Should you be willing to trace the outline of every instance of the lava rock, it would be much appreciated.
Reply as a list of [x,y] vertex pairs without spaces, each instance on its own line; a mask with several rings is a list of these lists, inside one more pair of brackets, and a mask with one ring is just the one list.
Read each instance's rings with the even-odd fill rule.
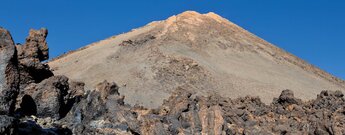
[[14,43],[10,34],[8,31],[0,27],[0,115],[3,115],[12,114],[15,108],[14,109],[15,102],[16,97],[19,91],[19,83],[18,64],[16,55],[16,51]]
[[4,115],[0,115],[0,134],[3,135],[8,135],[13,134],[17,131],[15,131],[17,122],[18,122],[15,118]]
[[136,117],[135,112],[131,110],[130,106],[124,104],[124,96],[121,96],[118,91],[118,86],[114,83],[110,83],[105,81],[96,85],[96,89],[91,91],[86,91],[86,93],[81,97],[80,102],[76,103],[68,113],[65,118],[62,119],[63,123],[64,123],[73,129],[73,134],[85,134],[89,133],[108,134],[123,134],[138,133],[140,132],[139,127],[140,124]]
[[59,118],[61,112],[65,106],[65,103],[64,98],[67,94],[68,88],[69,90],[68,78],[64,76],[53,76],[43,81],[37,85],[36,90],[32,95],[32,97],[35,101],[37,105],[37,116],[42,117],[46,117]]
[[46,60],[48,60],[49,56],[48,53],[49,49],[46,40],[46,38],[48,34],[48,30],[44,28],[43,28],[39,30],[30,29],[29,35],[26,39],[26,42],[24,46],[23,47],[22,51],[19,51],[18,53],[19,59],[32,58],[37,58],[40,62]]
[[35,30],[31,29],[24,45],[17,45],[16,47],[18,51],[19,70],[20,72],[20,85],[21,89],[24,89],[28,84],[33,83],[38,83],[45,79],[49,78],[49,77],[53,76],[53,74],[50,70],[49,66],[47,64],[41,63],[42,61],[47,60],[49,59],[48,50],[49,50],[47,45],[46,38],[48,33],[48,29],[43,28],[39,30]]
[[302,101],[301,100],[294,97],[294,95],[293,91],[289,90],[283,90],[281,94],[278,99],[275,99],[277,100],[273,102],[283,105],[294,104],[301,104]]
[[28,86],[27,87],[20,95],[19,97],[21,97],[20,104],[20,109],[17,111],[20,113],[28,116],[33,115],[35,115],[39,117],[49,117],[57,119],[59,119],[62,114],[62,112],[65,112],[66,102],[67,102],[65,97],[67,96],[69,88],[68,79],[67,77],[63,76],[54,76],[45,80],[38,84],[33,83]]

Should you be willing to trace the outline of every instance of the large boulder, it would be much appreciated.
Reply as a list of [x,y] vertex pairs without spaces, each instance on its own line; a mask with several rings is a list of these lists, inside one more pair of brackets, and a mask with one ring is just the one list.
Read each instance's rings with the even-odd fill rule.
[[19,78],[17,64],[16,51],[14,43],[10,34],[8,31],[0,27],[0,115],[3,114],[10,114],[14,111],[15,99],[19,90],[18,87]]
[[289,90],[283,90],[281,94],[277,99],[275,98],[273,102],[275,104],[287,105],[292,104],[301,104],[302,102],[302,100],[300,99],[295,98],[294,95],[293,91]]
[[17,112],[20,114],[29,116],[31,115],[35,115],[42,118],[47,117],[56,118],[54,119],[59,119],[63,112],[65,112],[64,108],[65,109],[68,98],[65,97],[69,94],[68,93],[69,87],[68,78],[64,76],[53,76],[37,84],[33,83],[27,86],[24,91],[21,92],[19,96],[18,102],[20,102],[20,107]]

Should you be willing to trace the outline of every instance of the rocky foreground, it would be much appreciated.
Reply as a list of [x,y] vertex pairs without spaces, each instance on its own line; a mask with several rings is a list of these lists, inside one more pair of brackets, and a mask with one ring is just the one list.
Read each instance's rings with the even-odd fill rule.
[[138,106],[131,106],[124,103],[124,97],[118,91],[119,87],[114,83],[110,83],[106,81],[99,83],[94,90],[85,90],[83,82],[73,82],[64,76],[54,76],[48,65],[41,62],[48,59],[48,47],[45,39],[48,33],[46,29],[36,30],[31,30],[24,45],[15,45],[10,34],[7,30],[0,28],[0,134],[54,134],[145,134],[149,135],[154,134],[160,135],[167,134],[284,134],[334,134],[338,135],[345,134],[345,101],[343,93],[339,91],[322,91],[315,100],[305,101],[295,98],[293,92],[285,89],[270,105],[263,104],[258,97],[246,97],[234,99],[222,97],[218,95],[200,96],[183,88],[179,88],[159,107],[155,109],[149,109]]

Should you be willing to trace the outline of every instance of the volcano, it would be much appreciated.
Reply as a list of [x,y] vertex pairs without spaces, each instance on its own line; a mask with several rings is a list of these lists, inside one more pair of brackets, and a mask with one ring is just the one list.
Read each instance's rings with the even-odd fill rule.
[[345,90],[345,84],[343,80],[339,79],[320,69],[285,51],[269,43],[222,17],[214,13],[201,14],[193,11],[187,11],[162,21],[152,22],[143,27],[131,31],[127,33],[111,37],[58,57],[48,62],[55,75],[64,75],[75,81],[85,82],[86,89],[93,89],[96,84],[104,80],[116,82],[119,87],[119,92],[125,96],[125,102],[133,105],[137,104],[150,108],[154,108],[162,104],[164,99],[168,98],[174,90],[182,88],[187,89],[201,95],[213,93],[232,98],[242,97],[247,95],[260,97],[264,103],[271,103],[274,97],[278,97],[282,90],[289,89],[295,92],[296,97],[306,100],[313,98],[323,90]]

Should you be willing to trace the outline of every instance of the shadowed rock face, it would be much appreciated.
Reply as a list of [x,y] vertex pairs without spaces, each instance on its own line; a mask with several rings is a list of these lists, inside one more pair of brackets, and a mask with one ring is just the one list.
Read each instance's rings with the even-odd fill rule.
[[39,122],[35,121],[35,119],[26,119],[27,116],[36,116],[43,119],[43,122],[55,120],[64,117],[84,92],[84,84],[79,82],[68,82],[68,78],[64,76],[53,76],[53,73],[50,71],[49,66],[41,62],[48,59],[48,47],[45,40],[48,32],[46,29],[36,30],[31,30],[25,44],[15,46],[11,36],[7,30],[0,28],[0,100],[0,134],[53,134],[68,133],[68,131],[57,127],[51,127],[51,129],[46,129],[42,128]]
[[[24,95],[21,101],[20,109],[21,113],[25,114],[29,116],[31,115],[35,115],[39,117],[49,117],[57,119],[60,118],[60,113],[65,105],[65,103],[68,101],[64,101],[67,94],[69,89],[68,78],[67,78],[63,76],[54,76],[44,80],[44,81],[38,84],[30,84],[20,95],[20,96]],[[29,104],[25,104],[31,101],[29,101],[30,97],[32,100],[32,104],[33,104],[31,108],[26,108]],[[35,108],[32,112],[32,109]]]
[[17,57],[16,56],[16,51],[14,43],[10,34],[8,31],[0,27],[0,115],[7,114],[11,114],[14,110],[15,98],[17,95],[19,91],[18,84],[19,81]]
[[15,109],[15,100],[20,90],[25,89],[26,86],[34,82],[38,83],[54,74],[49,70],[49,66],[40,62],[48,59],[48,48],[45,39],[47,35],[47,29],[35,30],[31,30],[25,44],[21,45],[15,46],[11,36],[7,30],[0,28],[0,60],[1,58],[0,68],[0,114],[12,114]]

